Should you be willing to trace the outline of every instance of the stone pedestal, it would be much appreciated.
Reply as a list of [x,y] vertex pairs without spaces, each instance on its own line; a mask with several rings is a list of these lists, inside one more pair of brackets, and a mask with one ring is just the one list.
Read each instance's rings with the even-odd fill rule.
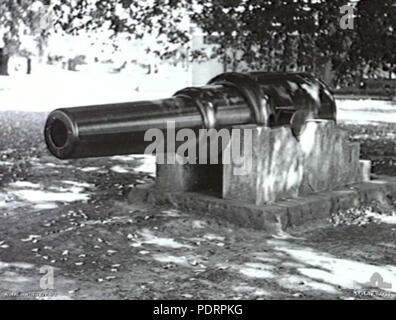
[[302,183],[299,191],[300,195],[305,195],[318,192],[333,190],[337,188],[361,181],[359,155],[360,157],[360,145],[357,143],[352,143],[348,141],[346,132],[338,129],[333,121],[317,120],[310,120],[306,122],[299,139],[300,147],[302,151],[304,162],[304,174]]
[[[282,198],[290,198],[297,197],[303,176],[303,156],[299,144],[288,127],[269,128],[265,127],[235,127],[240,130],[241,148],[238,152],[242,155],[241,159],[234,157],[235,151],[233,147],[233,141],[234,143],[237,135],[233,135],[227,151],[231,153],[231,164],[224,164],[223,185],[223,198],[228,199],[239,200],[243,202],[258,205],[278,200]],[[250,129],[252,138],[251,149],[247,154],[244,146],[246,142],[245,131]]]
[[359,144],[348,141],[346,133],[338,128],[333,121],[319,120],[310,120],[305,123],[297,139],[292,133],[290,127],[286,126],[273,128],[250,126],[234,127],[231,139],[222,154],[223,163],[219,165],[211,164],[191,164],[157,165],[157,188],[166,192],[186,192],[190,191],[205,192],[210,191],[222,198],[258,206],[282,200],[316,193],[329,191],[355,183],[369,180],[371,167],[370,162],[363,162],[359,160],[360,148]]
[[369,182],[371,179],[371,172],[372,162],[369,160],[360,160],[360,171],[359,176],[362,180],[362,182]]
[[221,193],[222,187],[222,164],[215,165],[193,164],[157,164],[157,171],[156,188],[168,192],[181,192],[202,191],[206,191],[218,193]]

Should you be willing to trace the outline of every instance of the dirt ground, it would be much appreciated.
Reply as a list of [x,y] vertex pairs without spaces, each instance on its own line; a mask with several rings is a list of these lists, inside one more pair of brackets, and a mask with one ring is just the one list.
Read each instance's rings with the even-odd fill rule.
[[[153,182],[153,165],[150,159],[140,156],[119,157],[70,161],[60,161],[49,155],[43,141],[42,132],[46,115],[41,113],[0,112],[0,299],[396,299],[396,220],[394,214],[395,206],[386,212],[374,207],[377,214],[383,214],[384,219],[366,219],[369,208],[356,208],[352,219],[347,218],[336,224],[328,222],[305,228],[275,235],[268,235],[261,231],[241,228],[196,214],[187,213],[168,207],[155,207],[127,202],[127,196],[137,185]],[[362,158],[374,159],[374,171],[378,173],[396,175],[396,124],[364,124],[343,124],[353,139],[363,143]],[[43,266],[54,267],[54,289],[44,290],[39,286],[46,273],[39,273]],[[385,289],[369,288],[370,279],[377,273],[389,286]]]

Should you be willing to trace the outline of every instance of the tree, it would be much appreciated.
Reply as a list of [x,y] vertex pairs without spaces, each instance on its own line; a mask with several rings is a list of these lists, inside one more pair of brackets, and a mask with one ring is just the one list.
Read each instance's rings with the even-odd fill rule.
[[[146,0],[52,0],[51,3],[56,20],[54,26],[58,26],[68,33],[75,33],[83,29],[91,30],[103,28],[113,30],[113,36],[126,33],[136,39],[142,39],[148,34],[157,39],[157,46],[146,48],[163,59],[203,59],[218,58],[235,70],[263,69],[269,71],[284,71],[288,70],[307,71],[322,76],[329,66],[334,76],[328,80],[334,85],[351,82],[355,78],[360,78],[367,72],[372,75],[379,67],[389,71],[390,76],[395,67],[395,15],[396,5],[393,0],[300,0]],[[32,11],[30,4],[34,1],[22,0],[4,0],[0,5],[0,25],[8,27],[10,37],[5,37],[6,44],[3,55],[12,48],[18,48],[19,33],[20,25],[28,29],[31,34],[37,34],[37,29],[26,23],[26,14]],[[213,52],[209,53],[204,50],[190,50],[191,26],[199,28],[205,33],[208,41],[214,43]],[[343,29],[340,25],[341,14],[339,9],[346,5],[355,7],[355,30]],[[34,17],[29,21],[36,21]]]
[[396,4],[394,0],[384,0],[378,1],[360,0],[357,5],[357,32],[355,44],[356,55],[362,65],[367,67],[367,71],[368,75],[374,75],[378,69],[389,72],[389,77],[392,78],[392,74],[396,72],[396,37],[395,33],[396,27]]
[[[49,4],[46,0],[39,1],[37,0],[2,0],[0,3],[0,75],[8,75],[8,62],[10,56],[17,53],[28,58],[37,50],[40,53],[45,45],[45,41],[49,34],[49,29],[50,25],[47,23],[46,16],[47,12],[45,6]],[[25,45],[28,43],[27,39],[28,37],[34,45]]]
[[[103,0],[89,6],[89,1],[85,1],[81,8],[80,16],[90,16],[91,18],[87,23],[76,27],[98,28],[106,25],[115,33],[127,32],[137,38],[142,38],[146,34],[151,34],[156,36],[163,49],[155,52],[162,58],[167,59],[181,52],[189,52],[189,58],[194,59],[218,58],[230,65],[234,70],[263,69],[271,71],[302,70],[320,74],[318,67],[324,62],[333,60],[334,66],[339,66],[340,52],[346,53],[348,44],[339,25],[340,13],[338,8],[348,3],[348,0],[307,0],[303,1],[287,0],[186,0],[182,1],[168,0],[155,0],[147,1],[125,0],[114,1]],[[188,50],[191,38],[190,25],[202,29],[212,43],[216,44],[211,55],[202,50],[196,51]]]

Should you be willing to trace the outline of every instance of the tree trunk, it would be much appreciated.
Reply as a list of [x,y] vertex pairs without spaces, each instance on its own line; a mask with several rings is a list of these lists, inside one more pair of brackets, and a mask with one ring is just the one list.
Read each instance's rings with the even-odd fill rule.
[[329,86],[332,87],[334,86],[334,72],[332,62],[329,58],[324,65],[324,68],[322,80]]
[[223,72],[226,73],[227,71],[227,55],[226,50],[224,50],[223,59]]
[[8,76],[8,69],[9,55],[6,53],[5,52],[4,48],[0,48],[0,75],[3,75]]
[[68,71],[76,71],[76,64],[74,59],[68,59],[67,68]]
[[27,58],[27,74],[30,75],[32,71],[32,60],[31,58]]
[[233,58],[232,65],[232,72],[236,72],[237,70],[237,54],[235,50],[236,49],[232,49],[232,60]]

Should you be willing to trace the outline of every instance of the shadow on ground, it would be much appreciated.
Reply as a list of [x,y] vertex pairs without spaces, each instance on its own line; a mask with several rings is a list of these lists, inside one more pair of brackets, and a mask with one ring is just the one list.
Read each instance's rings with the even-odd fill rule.
[[[393,299],[396,295],[396,244],[394,219],[389,219],[388,223],[370,222],[360,225],[339,224],[335,226],[328,222],[308,228],[270,236],[260,231],[241,228],[204,216],[183,212],[170,208],[126,203],[126,196],[138,185],[152,182],[154,166],[152,157],[131,156],[71,161],[60,161],[50,156],[45,149],[41,135],[45,114],[19,113],[0,113],[1,136],[0,146],[0,299],[208,299],[361,299]],[[54,290],[44,291],[40,288],[40,269],[44,266],[54,267]],[[393,288],[375,288],[375,296],[363,296],[356,292],[379,284],[369,281],[376,273]]]

